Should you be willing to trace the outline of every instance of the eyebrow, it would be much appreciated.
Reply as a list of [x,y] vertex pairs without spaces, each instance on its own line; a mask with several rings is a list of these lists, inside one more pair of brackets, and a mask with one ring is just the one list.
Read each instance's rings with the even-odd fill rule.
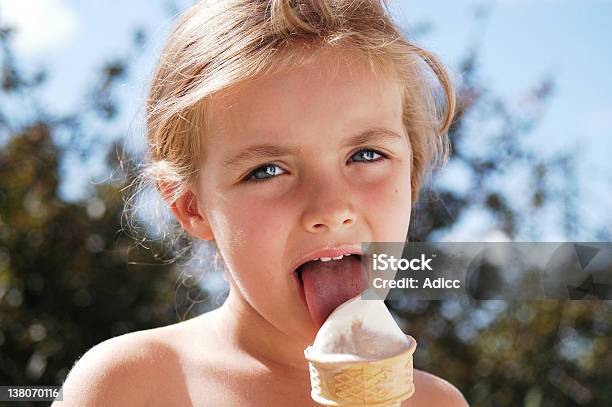
[[[300,152],[302,148],[280,146],[275,144],[266,143],[251,146],[237,154],[223,161],[223,167],[238,167],[245,161],[269,159],[286,155],[296,154]],[[396,141],[402,138],[399,134],[391,130],[383,128],[368,129],[348,138],[344,143],[342,147],[347,147],[360,145],[370,143],[385,142],[391,142]]]

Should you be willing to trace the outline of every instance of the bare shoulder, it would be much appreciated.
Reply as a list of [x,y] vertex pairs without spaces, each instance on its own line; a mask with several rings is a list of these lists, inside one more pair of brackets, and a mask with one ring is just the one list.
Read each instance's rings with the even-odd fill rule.
[[154,376],[156,371],[153,366],[166,358],[168,350],[163,343],[152,339],[149,331],[140,331],[112,338],[100,343],[89,350],[76,362],[62,386],[62,401],[53,402],[53,406],[69,407],[74,406],[101,406],[105,405],[122,406],[141,406],[147,403],[147,384],[156,381]]
[[159,404],[160,398],[170,390],[177,391],[181,389],[180,385],[183,374],[183,364],[180,345],[190,333],[189,329],[190,321],[179,323],[163,327],[134,332],[112,338],[98,344],[81,356],[71,370],[62,386],[62,401],[53,402],[52,407],[65,407],[124,406],[137,407],[152,404],[152,400]]
[[447,381],[439,377],[424,371],[414,369],[414,375],[413,379],[415,387],[415,392],[411,398],[402,403],[402,407],[434,407],[438,406],[453,407],[470,407],[461,392],[453,385]]

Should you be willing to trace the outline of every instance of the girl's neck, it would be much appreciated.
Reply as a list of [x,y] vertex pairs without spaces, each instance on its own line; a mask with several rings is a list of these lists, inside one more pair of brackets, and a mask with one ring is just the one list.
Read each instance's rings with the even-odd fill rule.
[[237,348],[260,362],[273,371],[279,371],[285,374],[308,375],[308,364],[302,351],[309,345],[308,341],[288,335],[277,328],[259,314],[241,295],[236,293],[236,289],[231,287],[229,296],[219,310],[221,323],[218,327],[219,334]]

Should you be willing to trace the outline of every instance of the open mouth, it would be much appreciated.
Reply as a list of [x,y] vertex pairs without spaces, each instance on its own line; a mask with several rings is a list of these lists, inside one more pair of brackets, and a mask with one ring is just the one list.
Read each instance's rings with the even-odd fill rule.
[[[309,263],[320,262],[320,260],[314,260],[302,264],[295,269],[294,272],[297,276],[297,278],[303,289],[304,282],[302,277],[302,273],[303,267]],[[361,262],[362,258],[362,255],[358,254],[351,254],[351,256],[353,256],[357,258],[357,260]],[[336,260],[330,260],[333,261],[338,261]]]
[[328,260],[329,258],[318,259],[306,262],[298,267],[294,272],[295,278],[300,286],[300,295],[314,322],[319,328],[327,317],[338,305],[362,292],[362,267],[361,262],[362,256],[358,254],[350,254],[337,259]]

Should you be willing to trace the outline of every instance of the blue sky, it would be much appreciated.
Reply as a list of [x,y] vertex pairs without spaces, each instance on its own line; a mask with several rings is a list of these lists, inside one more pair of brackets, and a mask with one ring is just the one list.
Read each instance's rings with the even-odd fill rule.
[[[541,154],[548,155],[565,148],[577,149],[585,159],[578,170],[582,191],[581,214],[587,222],[611,222],[612,188],[612,79],[609,74],[612,67],[612,31],[605,27],[612,19],[612,2],[603,0],[502,0],[486,3],[495,5],[485,27],[475,27],[472,17],[475,7],[483,3],[475,0],[391,1],[394,16],[401,25],[409,27],[425,21],[433,23],[433,31],[418,40],[420,44],[439,55],[460,81],[457,64],[470,45],[480,44],[480,76],[499,94],[519,104],[522,96],[547,75],[552,74],[558,86],[540,125],[530,136],[530,143]],[[127,51],[133,28],[141,25],[152,34],[146,46],[133,58],[136,74],[120,86],[120,93],[125,109],[114,128],[118,131],[124,128],[131,145],[142,145],[143,138],[140,113],[155,55],[172,24],[163,1],[139,0],[124,1],[30,0],[0,0],[0,15],[17,26],[16,47],[25,68],[46,67],[51,77],[41,96],[53,111],[69,111],[82,102],[84,87],[92,82],[101,63]],[[86,194],[91,183],[103,180],[109,173],[99,161],[90,163],[66,162],[62,194],[68,199],[77,199]],[[179,1],[179,8],[188,5],[190,1]]]

